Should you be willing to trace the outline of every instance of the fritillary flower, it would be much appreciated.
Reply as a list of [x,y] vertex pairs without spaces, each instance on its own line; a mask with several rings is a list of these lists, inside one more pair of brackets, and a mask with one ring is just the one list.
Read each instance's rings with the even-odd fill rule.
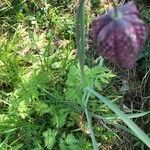
[[117,8],[117,10],[113,9],[108,12],[108,13],[97,18],[93,21],[91,30],[93,39],[96,43],[98,52],[104,57],[112,62],[116,63],[125,68],[130,69],[134,68],[136,65],[136,61],[140,53],[142,47],[146,39],[147,35],[147,33],[146,28],[144,23],[139,17],[139,13],[136,6],[134,2],[130,1],[132,2],[127,3],[127,4]]

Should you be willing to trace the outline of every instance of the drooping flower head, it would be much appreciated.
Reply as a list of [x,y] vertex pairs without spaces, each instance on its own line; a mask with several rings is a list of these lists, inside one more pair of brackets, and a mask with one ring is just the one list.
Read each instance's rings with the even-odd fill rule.
[[97,47],[97,49],[101,55],[111,61],[120,65],[125,68],[131,69],[136,66],[136,61],[143,45],[147,36],[147,33],[146,28],[144,23],[139,17],[139,13],[136,6],[134,2],[130,1],[132,2],[127,3],[127,4],[117,8],[117,14],[116,16],[116,11],[113,9],[108,12],[108,13],[97,18],[93,21],[91,29],[93,39],[96,43]]

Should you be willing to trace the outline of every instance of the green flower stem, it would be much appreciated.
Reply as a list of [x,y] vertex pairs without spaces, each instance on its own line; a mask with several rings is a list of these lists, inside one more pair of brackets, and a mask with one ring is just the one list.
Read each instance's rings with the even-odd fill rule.
[[115,17],[118,17],[118,13],[117,6],[114,0],[111,0],[112,2],[115,13]]
[[77,16],[76,31],[76,40],[78,55],[80,68],[81,74],[81,79],[84,84],[85,82],[84,68],[85,58],[85,0],[80,0],[79,2],[79,6],[77,12]]
[[[85,0],[80,0],[79,2],[79,6],[77,12],[77,16],[76,33],[76,40],[78,55],[79,62],[81,74],[81,80],[83,83],[83,89],[84,89],[86,85],[85,78],[84,68],[85,60]],[[98,146],[96,140],[93,129],[92,128],[91,117],[88,110],[87,105],[89,97],[90,96],[88,91],[86,90],[84,90],[84,94],[82,100],[84,108],[85,113],[86,115],[88,126],[90,131],[90,135],[92,140],[94,150],[98,150]]]

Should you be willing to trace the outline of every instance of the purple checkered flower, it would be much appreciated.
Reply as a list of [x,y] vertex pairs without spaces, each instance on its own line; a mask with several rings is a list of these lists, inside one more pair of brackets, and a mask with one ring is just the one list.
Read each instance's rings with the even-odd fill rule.
[[125,68],[130,69],[134,68],[136,65],[136,61],[147,36],[147,33],[146,28],[144,23],[139,17],[139,13],[135,4],[132,1],[128,3],[127,4],[117,8],[117,16],[114,9],[111,10],[106,14],[99,17],[94,21],[93,20],[91,31],[93,39],[96,43],[98,51],[102,54],[101,55],[112,62],[116,63]]

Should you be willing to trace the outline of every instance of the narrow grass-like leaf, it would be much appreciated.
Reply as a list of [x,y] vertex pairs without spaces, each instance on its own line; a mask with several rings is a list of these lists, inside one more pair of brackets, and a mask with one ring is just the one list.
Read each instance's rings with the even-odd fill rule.
[[97,97],[98,99],[104,103],[118,116],[120,117],[118,118],[122,118],[121,119],[128,127],[132,129],[132,130],[136,135],[139,139],[141,139],[150,149],[150,139],[137,125],[130,119],[129,119],[127,115],[122,111],[114,104],[106,98],[94,90],[89,87],[87,87],[87,90]]
[[87,94],[82,95],[85,96],[83,98],[84,104],[84,108],[87,120],[89,129],[90,130],[90,134],[92,141],[94,150],[98,150],[98,145],[95,137],[94,132],[92,128],[92,122],[91,124],[92,120],[91,122],[91,116],[88,110],[87,105],[90,95],[91,94],[87,91],[84,92],[88,94],[86,95]]
[[135,136],[134,132],[130,129],[126,127],[114,122],[113,120],[109,120],[109,119],[102,116],[97,115],[93,114],[92,113],[92,117],[93,117],[98,120],[102,120],[108,124],[110,124],[117,128],[124,130],[124,131],[134,135]]
[[[131,119],[133,118],[137,118],[142,117],[150,113],[149,110],[148,112],[144,112],[132,114],[126,114],[127,117]],[[121,118],[115,115],[110,117],[105,117],[106,119],[113,120],[120,120]]]

